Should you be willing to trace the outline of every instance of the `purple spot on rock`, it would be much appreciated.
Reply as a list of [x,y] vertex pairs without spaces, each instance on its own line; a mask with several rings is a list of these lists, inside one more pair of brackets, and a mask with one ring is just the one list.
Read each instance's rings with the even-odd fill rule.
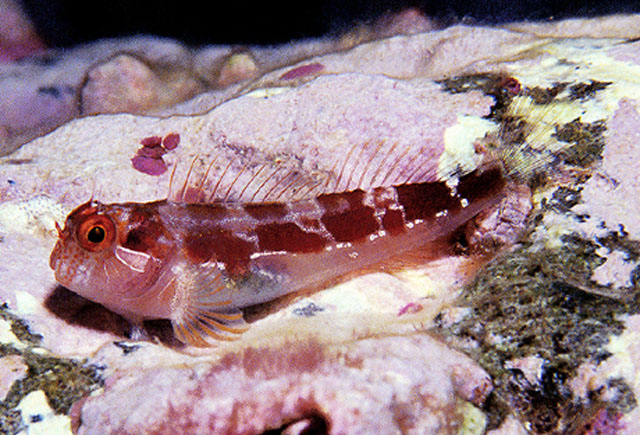
[[580,433],[584,435],[616,435],[624,428],[624,424],[620,421],[623,413],[617,412],[610,413],[607,409],[601,409],[584,425]]
[[43,95],[47,95],[57,99],[61,97],[61,92],[59,88],[54,86],[42,86],[44,87],[39,87],[37,90],[38,93]]
[[399,311],[397,315],[400,316],[407,314],[414,314],[420,312],[423,308],[424,307],[420,304],[413,303],[409,303],[399,310]]
[[162,138],[158,136],[152,136],[142,139],[140,142],[140,144],[146,147],[153,147],[161,145],[162,141]]
[[161,146],[157,146],[149,147],[151,146],[146,146],[141,148],[137,151],[136,156],[144,157],[148,157],[157,159],[161,157],[168,152]]
[[165,162],[160,158],[154,158],[142,156],[134,156],[131,160],[133,167],[137,170],[143,173],[150,175],[157,176],[162,174],[167,171],[167,167]]
[[180,135],[177,133],[171,133],[167,135],[166,135],[162,141],[162,145],[169,151],[175,149],[178,145],[180,141]]
[[512,77],[508,77],[504,79],[503,78],[502,84],[504,88],[505,89],[512,95],[517,95],[521,90],[521,86],[520,82],[516,79]]
[[283,74],[280,78],[282,80],[290,80],[321,72],[325,68],[323,64],[317,63],[311,63],[294,68],[290,70]]

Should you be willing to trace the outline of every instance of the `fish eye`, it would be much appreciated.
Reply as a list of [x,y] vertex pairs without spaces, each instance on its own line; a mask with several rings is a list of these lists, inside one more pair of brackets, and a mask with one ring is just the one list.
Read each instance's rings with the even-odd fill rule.
[[89,229],[89,230],[87,234],[87,239],[89,242],[97,244],[102,242],[106,237],[106,232],[104,228],[100,225],[96,225]]
[[103,250],[109,247],[115,238],[115,226],[109,217],[102,215],[94,214],[89,216],[79,224],[76,235],[79,244],[86,249],[94,252]]

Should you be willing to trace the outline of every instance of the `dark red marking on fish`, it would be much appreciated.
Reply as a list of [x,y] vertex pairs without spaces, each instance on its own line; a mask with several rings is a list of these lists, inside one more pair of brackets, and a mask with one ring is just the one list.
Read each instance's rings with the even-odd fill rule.
[[184,242],[186,253],[190,259],[197,262],[218,261],[224,263],[227,271],[233,275],[244,273],[250,260],[250,255],[256,251],[254,244],[241,238],[235,236],[229,231],[218,228],[203,228],[202,231],[191,231],[186,236]]
[[405,223],[402,211],[396,210],[386,209],[384,214],[382,218],[382,223],[383,229],[393,236],[398,235],[406,231]]
[[366,194],[361,190],[337,194],[320,195],[317,199],[324,211],[321,221],[337,242],[352,242],[357,241],[379,230],[381,226],[375,216],[375,209],[363,203]]
[[160,252],[156,250],[161,249],[162,244],[156,243],[161,236],[170,237],[167,231],[158,215],[142,209],[140,207],[132,210],[127,223],[128,232],[121,234],[120,244],[124,247],[131,250],[148,253],[158,259],[166,253],[164,250]]
[[497,195],[505,186],[505,180],[501,169],[497,167],[474,171],[466,175],[461,177],[457,189],[458,195],[462,198],[467,199],[470,203],[480,198]]
[[287,205],[283,203],[268,203],[266,204],[248,204],[243,207],[246,212],[251,216],[259,220],[267,220],[272,221],[281,218],[285,217],[289,212]]
[[304,231],[297,224],[290,222],[285,223],[273,223],[265,225],[261,225],[256,228],[256,233],[259,239],[259,246],[261,251],[285,251],[293,253],[306,253],[319,251],[327,245],[329,241],[316,233]]
[[433,219],[439,212],[448,211],[449,213],[456,212],[461,207],[459,198],[454,197],[451,191],[444,182],[433,182],[429,183],[409,184],[397,186],[396,190],[398,198],[398,202],[403,208],[406,222],[411,222],[418,219]]
[[311,218],[304,216],[302,216],[298,218],[300,222],[305,228],[316,231],[320,230],[324,227],[323,226],[319,220]]
[[375,211],[373,208],[362,205],[337,214],[332,214],[326,213],[322,216],[321,221],[337,242],[354,242],[362,239],[372,234],[380,229],[380,225],[374,215]]

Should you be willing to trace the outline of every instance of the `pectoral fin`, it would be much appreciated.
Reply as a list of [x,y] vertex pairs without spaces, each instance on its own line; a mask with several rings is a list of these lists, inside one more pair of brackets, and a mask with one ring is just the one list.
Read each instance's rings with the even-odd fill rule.
[[237,339],[238,335],[246,331],[248,327],[243,318],[241,311],[236,308],[231,308],[234,291],[226,286],[219,270],[214,267],[192,267],[184,279],[180,280],[181,293],[183,297],[171,320],[175,336],[182,342],[193,346],[204,347],[213,345],[208,339],[227,340]]

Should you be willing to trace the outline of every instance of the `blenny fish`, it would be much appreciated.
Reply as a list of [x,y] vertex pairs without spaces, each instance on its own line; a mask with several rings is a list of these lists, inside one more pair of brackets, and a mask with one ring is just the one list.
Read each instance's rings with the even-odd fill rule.
[[458,177],[455,183],[444,181],[408,181],[385,186],[372,180],[371,186],[340,191],[322,188],[302,197],[271,200],[230,201],[223,198],[205,199],[203,181],[195,188],[196,195],[187,195],[189,175],[178,193],[165,200],[143,203],[104,204],[93,199],[71,211],[62,230],[58,227],[59,238],[49,260],[58,282],[81,296],[96,302],[138,324],[146,319],[170,319],[176,338],[189,345],[208,346],[212,339],[229,339],[246,330],[242,309],[307,289],[316,289],[350,273],[370,267],[449,235],[484,210],[500,201],[507,182],[502,164],[489,161]]

